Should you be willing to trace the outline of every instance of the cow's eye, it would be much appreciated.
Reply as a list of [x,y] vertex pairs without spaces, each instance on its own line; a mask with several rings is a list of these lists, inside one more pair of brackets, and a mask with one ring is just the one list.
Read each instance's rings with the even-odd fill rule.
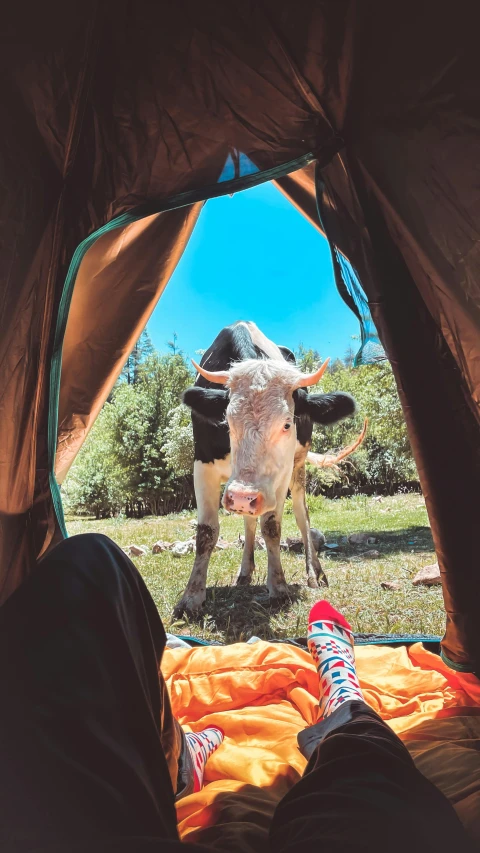
[[288,431],[291,427],[291,423],[287,422],[284,426],[284,431]]

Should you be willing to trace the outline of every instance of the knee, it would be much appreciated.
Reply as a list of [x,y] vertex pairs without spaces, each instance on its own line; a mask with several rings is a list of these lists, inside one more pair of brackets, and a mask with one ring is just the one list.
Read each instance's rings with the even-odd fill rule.
[[96,556],[100,557],[107,552],[117,549],[121,551],[113,541],[103,534],[97,533],[82,533],[65,539],[57,544],[40,562],[43,566],[47,564],[61,561],[63,562],[82,563],[82,564]]
[[136,577],[138,573],[136,568],[119,546],[108,537],[99,533],[85,533],[68,538],[59,543],[42,561],[40,571],[46,570],[58,575],[59,582],[64,581],[64,585],[68,587],[72,582],[74,577],[78,580],[82,579],[94,582],[96,586],[108,587],[117,586],[124,580]]
[[196,556],[202,556],[211,554],[215,547],[219,533],[219,526],[213,526],[209,524],[202,523],[197,525],[196,540]]
[[280,540],[281,532],[280,522],[273,514],[262,519],[262,523],[261,527],[263,535],[265,539],[274,542]]

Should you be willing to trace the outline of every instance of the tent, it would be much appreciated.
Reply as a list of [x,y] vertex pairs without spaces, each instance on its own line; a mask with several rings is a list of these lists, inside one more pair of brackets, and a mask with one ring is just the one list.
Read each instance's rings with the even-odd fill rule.
[[330,241],[338,288],[362,321],[364,349],[369,342],[369,311],[393,367],[424,492],[442,576],[447,623],[442,645],[443,661],[457,671],[480,672],[480,578],[477,535],[480,488],[480,189],[479,185],[480,97],[476,4],[401,3],[301,0],[247,0],[239,5],[212,0],[178,0],[174,3],[81,0],[66,4],[53,0],[35,6],[18,1],[3,11],[0,85],[2,96],[2,212],[0,326],[0,601],[4,601],[35,566],[37,559],[65,535],[59,487],[177,263],[207,199],[271,180]]

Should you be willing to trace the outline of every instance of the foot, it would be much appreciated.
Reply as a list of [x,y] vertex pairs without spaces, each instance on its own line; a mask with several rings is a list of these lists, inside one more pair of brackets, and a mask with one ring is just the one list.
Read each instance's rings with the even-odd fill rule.
[[191,617],[197,617],[200,613],[206,601],[206,590],[202,590],[192,594],[190,594],[186,591],[174,609],[172,618],[177,619],[181,618],[185,615]]
[[194,771],[194,792],[196,793],[202,789],[205,766],[210,756],[216,751],[223,741],[224,737],[224,732],[218,727],[212,726],[198,733],[189,732],[185,733],[187,744],[192,760]]
[[236,578],[235,584],[239,586],[244,586],[252,584],[252,580],[254,569],[244,573],[241,567]]
[[328,587],[328,580],[316,555],[315,555],[311,562],[307,564],[307,583],[310,588],[318,588],[322,586]]
[[310,612],[308,630],[308,647],[316,665],[320,678],[320,710],[326,718],[345,702],[356,700],[364,701],[355,667],[353,631],[346,619],[325,600],[316,603]]
[[319,562],[318,567],[315,568],[317,580],[318,582],[318,586],[323,586],[328,588],[329,585],[327,577]]
[[290,595],[288,587],[286,583],[282,583],[272,588],[267,585],[269,593],[269,602],[271,606],[276,607],[280,607],[290,600]]

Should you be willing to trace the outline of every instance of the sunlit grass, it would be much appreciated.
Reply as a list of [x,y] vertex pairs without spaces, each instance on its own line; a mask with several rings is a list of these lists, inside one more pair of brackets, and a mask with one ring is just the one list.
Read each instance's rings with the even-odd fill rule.
[[[282,559],[287,581],[291,588],[291,602],[279,611],[271,609],[265,587],[267,560],[266,552],[256,552],[256,584],[249,588],[231,587],[241,562],[241,550],[237,547],[213,553],[209,569],[207,606],[199,621],[172,622],[172,611],[188,580],[193,563],[193,554],[175,558],[169,552],[154,556],[150,549],[158,539],[171,541],[189,539],[194,531],[191,523],[196,513],[183,513],[166,517],[138,520],[114,519],[102,521],[75,518],[66,521],[70,535],[91,531],[104,532],[122,547],[135,543],[149,548],[149,555],[133,559],[145,580],[164,622],[166,630],[223,642],[248,639],[252,634],[267,639],[305,637],[308,613],[312,603],[320,597],[325,597],[345,613],[357,633],[443,634],[445,616],[440,588],[412,587],[411,580],[419,568],[436,560],[423,499],[417,493],[384,498],[380,502],[365,496],[339,499],[309,498],[312,527],[317,527],[325,533],[328,543],[339,545],[338,553],[322,553],[321,561],[329,579],[329,590],[309,590],[305,584],[304,556],[284,553]],[[221,515],[221,536],[233,543],[244,530],[241,518]],[[353,532],[370,532],[379,536],[379,544],[355,548],[347,544],[346,537]],[[281,536],[299,535],[289,502],[287,502]],[[401,583],[398,591],[384,591],[379,584],[387,579]],[[381,555],[376,558],[362,557],[362,552],[374,549]]]

